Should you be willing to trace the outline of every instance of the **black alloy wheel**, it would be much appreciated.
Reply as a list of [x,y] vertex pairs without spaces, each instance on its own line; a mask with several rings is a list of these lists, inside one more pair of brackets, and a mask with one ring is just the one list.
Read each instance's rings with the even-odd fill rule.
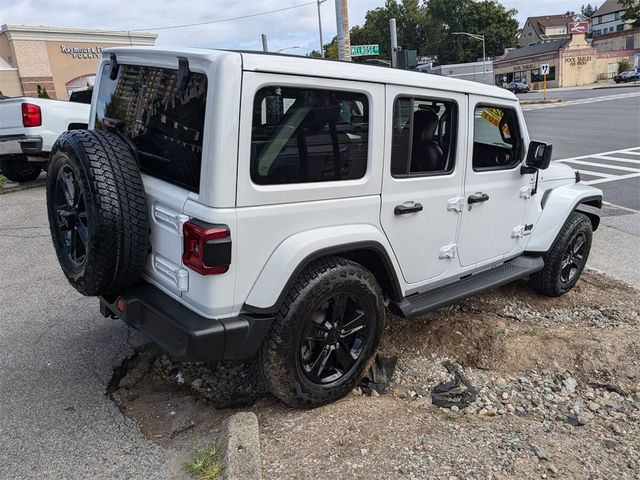
[[564,283],[571,283],[579,272],[581,272],[585,262],[585,255],[586,237],[583,232],[578,232],[569,243],[562,260],[560,280]]
[[371,327],[364,303],[355,293],[344,292],[334,294],[324,301],[312,315],[302,335],[300,347],[300,364],[304,373],[308,380],[316,384],[325,384],[334,382],[349,374],[362,355],[371,339]]
[[64,252],[71,264],[76,268],[81,268],[84,264],[88,255],[89,233],[87,213],[84,191],[76,171],[70,165],[64,165],[58,172],[55,185],[55,207],[58,236]]

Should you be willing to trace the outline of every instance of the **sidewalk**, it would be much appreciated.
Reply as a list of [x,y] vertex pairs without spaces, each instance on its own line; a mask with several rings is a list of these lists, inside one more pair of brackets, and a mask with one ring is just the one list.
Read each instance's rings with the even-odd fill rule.
[[630,214],[602,218],[600,227],[594,234],[592,248],[587,267],[597,270],[622,280],[636,288],[640,288],[640,212]]

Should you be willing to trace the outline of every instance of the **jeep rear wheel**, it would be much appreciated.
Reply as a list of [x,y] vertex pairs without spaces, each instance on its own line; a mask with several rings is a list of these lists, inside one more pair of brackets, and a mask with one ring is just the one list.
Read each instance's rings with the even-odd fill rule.
[[50,231],[60,265],[69,282],[82,294],[91,296],[106,295],[117,292],[137,281],[142,271],[148,250],[149,230],[144,189],[136,160],[125,141],[115,134],[74,129],[61,135],[54,146],[48,172],[47,185],[47,202]]
[[572,289],[577,282],[586,264],[591,247],[592,237],[592,224],[587,216],[575,211],[567,220],[550,250],[544,256],[545,265],[543,269],[530,277],[530,284],[537,291],[549,296],[560,296]]
[[266,338],[258,355],[258,367],[265,385],[278,398],[292,406],[309,406],[327,403],[342,397],[355,387],[370,364],[382,334],[385,314],[382,293],[373,275],[359,264],[339,257],[331,257],[315,262],[304,270],[291,289],[287,298],[276,317],[270,335]]
[[42,171],[42,167],[39,165],[28,161],[25,156],[16,155],[14,156],[3,157],[0,161],[0,170],[6,178],[12,181],[21,183],[36,180]]

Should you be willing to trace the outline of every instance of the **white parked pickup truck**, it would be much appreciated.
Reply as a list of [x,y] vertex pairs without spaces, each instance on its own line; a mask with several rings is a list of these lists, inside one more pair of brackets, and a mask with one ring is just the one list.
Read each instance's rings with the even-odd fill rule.
[[49,154],[57,138],[66,130],[87,129],[90,107],[90,96],[81,91],[81,95],[72,95],[70,101],[63,101],[39,98],[23,97],[5,98],[0,100],[0,172],[11,181],[24,182],[36,179],[48,161]]

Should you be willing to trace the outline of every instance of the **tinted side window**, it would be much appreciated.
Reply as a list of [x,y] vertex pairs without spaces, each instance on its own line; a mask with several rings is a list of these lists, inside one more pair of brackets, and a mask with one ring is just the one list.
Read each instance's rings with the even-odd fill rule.
[[435,100],[407,98],[398,98],[394,103],[392,145],[391,172],[394,177],[412,175],[445,174],[453,171],[455,164],[455,149],[457,134],[457,111],[455,102]]
[[365,175],[367,165],[368,143],[369,107],[368,98],[364,94],[317,89],[282,87],[274,86],[265,88],[257,92],[254,102],[251,147],[251,177],[254,183],[261,185],[316,182],[359,179]]
[[181,92],[177,87],[177,70],[133,65],[120,65],[116,80],[110,80],[110,64],[103,69],[97,102],[95,129],[104,129],[103,119],[108,118],[124,121],[121,132],[132,140],[138,150],[141,171],[195,192],[199,191],[203,135],[207,88],[206,75],[194,72],[190,73],[186,88]]
[[522,158],[522,143],[517,116],[515,110],[505,108],[482,105],[476,107],[474,117],[473,169],[476,171],[509,169],[519,164]]

